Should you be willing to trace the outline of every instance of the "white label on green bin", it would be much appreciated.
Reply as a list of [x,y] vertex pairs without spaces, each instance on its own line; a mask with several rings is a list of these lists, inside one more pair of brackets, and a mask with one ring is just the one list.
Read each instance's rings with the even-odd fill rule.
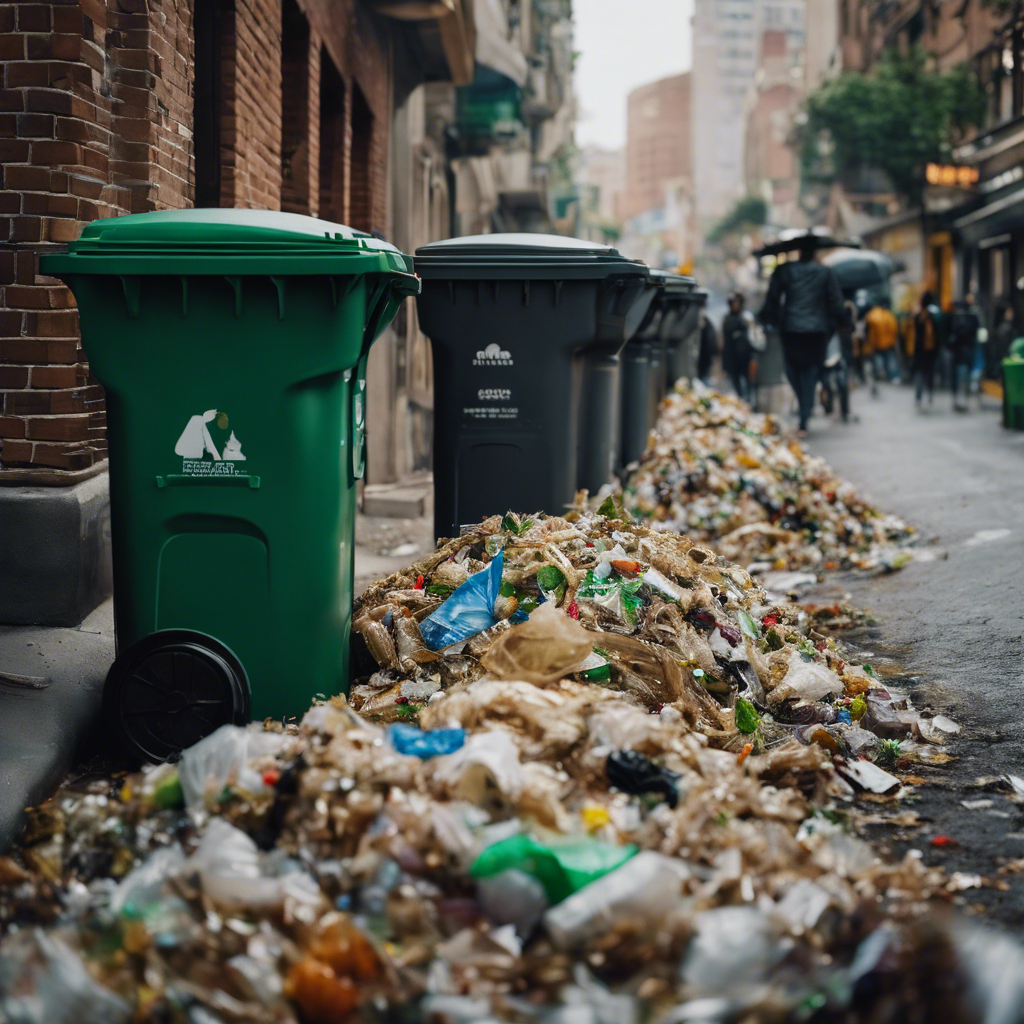
[[[190,417],[179,437],[174,449],[176,454],[182,457],[182,474],[190,476],[248,476],[247,468],[238,464],[246,462],[241,442],[230,427],[230,418],[226,412],[214,409]],[[217,433],[224,436],[219,447],[211,432],[211,424]]]
[[497,343],[492,343],[484,349],[477,351],[472,363],[473,366],[483,366],[502,367],[514,365],[511,353],[502,349]]

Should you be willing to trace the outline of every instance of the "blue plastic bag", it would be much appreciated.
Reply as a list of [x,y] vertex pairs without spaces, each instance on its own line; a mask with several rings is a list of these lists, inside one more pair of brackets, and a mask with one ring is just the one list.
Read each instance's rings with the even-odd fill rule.
[[420,631],[427,648],[434,651],[465,641],[491,627],[499,621],[494,614],[494,607],[499,595],[503,568],[503,552],[499,552],[487,567],[472,576],[455,590],[437,610],[420,623]]
[[458,750],[465,744],[466,734],[462,728],[447,728],[424,731],[414,726],[403,724],[395,724],[389,728],[389,737],[392,745],[399,754],[427,759],[437,756],[451,754]]

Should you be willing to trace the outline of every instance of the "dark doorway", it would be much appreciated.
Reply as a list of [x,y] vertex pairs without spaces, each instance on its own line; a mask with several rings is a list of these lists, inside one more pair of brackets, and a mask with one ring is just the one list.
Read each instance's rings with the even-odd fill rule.
[[282,181],[281,210],[303,214],[310,214],[309,120],[310,38],[309,24],[295,0],[284,0],[282,12]]
[[225,53],[224,48],[225,32],[234,16],[234,4],[229,0],[207,0],[194,5],[194,21],[193,141],[195,184],[194,206],[199,207],[215,207],[221,204],[221,181],[222,145],[221,112]]
[[372,183],[371,166],[374,117],[358,84],[353,83],[352,106],[352,139],[350,181],[350,226],[368,232],[373,228]]
[[346,122],[345,99],[345,83],[326,50],[322,47],[321,54],[320,98],[320,134],[319,215],[324,219],[343,223],[345,216],[345,136]]

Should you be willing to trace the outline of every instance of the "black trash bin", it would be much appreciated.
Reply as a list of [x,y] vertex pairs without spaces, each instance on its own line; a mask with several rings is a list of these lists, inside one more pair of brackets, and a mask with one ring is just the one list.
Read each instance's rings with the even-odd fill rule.
[[618,459],[620,469],[637,460],[645,449],[660,397],[658,393],[664,360],[662,349],[661,330],[666,308],[664,298],[671,275],[661,270],[651,269],[652,298],[642,321],[625,346],[621,354],[621,436]]
[[[434,442],[435,534],[456,535],[460,526],[508,509],[561,513],[572,500],[577,487],[586,356],[616,356],[636,323],[633,311],[649,283],[649,270],[644,264],[624,258],[611,247],[561,236],[532,234],[497,234],[457,238],[429,244],[416,251],[415,266],[424,286],[418,301],[419,324],[432,341],[435,385]],[[603,429],[612,430],[612,409]]]
[[700,340],[700,315],[707,302],[708,291],[697,288],[694,283],[686,289],[685,301],[680,300],[672,314],[671,322],[666,325],[667,363],[668,372],[667,387],[671,388],[681,378],[691,379],[696,375]]
[[[624,424],[632,431],[640,416],[647,419],[650,394],[642,391],[650,380],[650,352],[641,345],[633,348],[631,340],[644,323],[655,296],[665,287],[664,276],[650,269],[645,287],[630,309],[625,310],[625,322],[609,324],[609,346],[587,352],[584,385],[583,432],[580,447],[580,485],[595,495],[623,464],[622,453]],[[635,386],[641,390],[630,394],[629,409],[624,402],[623,375],[626,358],[630,361],[631,388]]]

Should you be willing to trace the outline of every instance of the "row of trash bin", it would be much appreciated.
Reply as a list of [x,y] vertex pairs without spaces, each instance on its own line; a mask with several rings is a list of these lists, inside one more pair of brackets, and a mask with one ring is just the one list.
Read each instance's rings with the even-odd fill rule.
[[161,212],[95,221],[65,253],[43,256],[40,271],[66,280],[78,302],[84,351],[107,396],[117,655],[104,689],[104,719],[118,740],[139,760],[167,761],[224,723],[301,715],[315,696],[346,690],[352,601],[355,483],[363,474],[367,358],[371,347],[408,296],[418,295],[419,322],[432,341],[435,371],[435,532],[442,536],[504,509],[562,511],[580,486],[595,491],[643,451],[661,397],[676,378],[693,374],[702,293],[691,278],[655,271],[605,245],[549,235],[485,235],[432,243],[410,257],[374,236],[313,218],[275,212],[212,209]]

